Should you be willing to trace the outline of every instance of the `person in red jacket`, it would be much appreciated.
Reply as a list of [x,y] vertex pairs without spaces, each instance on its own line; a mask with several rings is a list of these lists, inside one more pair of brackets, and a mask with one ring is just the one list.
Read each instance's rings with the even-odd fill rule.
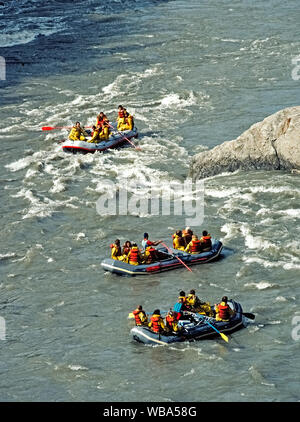
[[154,332],[159,334],[160,333],[164,332],[166,327],[165,328],[164,322],[162,316],[161,318],[160,310],[156,309],[150,319],[150,321],[148,325],[151,329]]
[[140,305],[131,313],[133,313],[135,320],[136,326],[146,326],[148,323],[148,319],[146,314],[144,310],[143,310],[141,305]]
[[234,314],[234,312],[230,307],[227,302],[228,302],[228,300],[227,296],[223,296],[222,299],[222,301],[218,304],[215,305],[216,319],[218,321],[229,321],[230,319]]

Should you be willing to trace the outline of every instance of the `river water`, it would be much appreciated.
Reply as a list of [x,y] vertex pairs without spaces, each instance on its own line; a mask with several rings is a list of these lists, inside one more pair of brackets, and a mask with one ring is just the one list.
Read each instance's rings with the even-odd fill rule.
[[[141,241],[146,230],[152,239],[164,239],[170,246],[172,233],[186,224],[185,215],[99,215],[95,204],[113,182],[121,190],[130,184],[131,194],[136,191],[141,180],[160,186],[166,193],[172,183],[181,185],[187,177],[191,157],[196,153],[237,137],[252,124],[283,108],[299,104],[300,81],[292,77],[293,59],[300,54],[299,0],[283,3],[278,0],[258,1],[179,1],[55,1],[22,0],[5,2],[0,8],[0,54],[6,61],[6,80],[0,80],[0,129],[2,150],[0,158],[1,232],[0,270],[0,315],[5,321],[5,341],[2,326],[0,345],[0,401],[299,401],[299,335],[296,324],[300,318],[299,303],[300,252],[299,247],[299,175],[282,172],[239,172],[219,175],[204,181],[204,222],[192,227],[199,235],[204,228],[224,243],[223,258],[213,263],[147,277],[126,278],[103,272],[100,263],[110,252],[109,244],[116,239]],[[128,335],[133,323],[126,317],[140,303],[149,313],[158,307],[164,311],[173,305],[181,288],[188,292],[192,287],[202,299],[216,303],[225,294],[241,303],[245,312],[254,312],[257,318],[244,329],[231,335],[229,344],[220,339],[155,348],[134,343]],[[105,111],[111,120],[115,120],[118,104],[123,104],[135,116],[141,152],[129,147],[104,154],[70,155],[63,153],[59,141],[67,137],[66,129],[43,132],[41,126],[70,126],[76,119],[87,125],[93,124],[99,111]]]

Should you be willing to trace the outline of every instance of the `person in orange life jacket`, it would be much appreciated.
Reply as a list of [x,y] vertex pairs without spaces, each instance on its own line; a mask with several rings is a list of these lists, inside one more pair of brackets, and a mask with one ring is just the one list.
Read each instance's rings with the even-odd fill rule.
[[102,126],[102,125],[104,121],[108,121],[108,119],[106,115],[102,112],[101,111],[97,117],[97,126]]
[[118,239],[116,239],[114,243],[110,245],[111,247],[111,258],[115,260],[123,260],[123,256],[121,251],[120,240]]
[[185,248],[184,239],[183,239],[181,230],[177,230],[175,234],[172,236],[173,240],[173,248],[175,249],[184,251]]
[[162,240],[156,241],[151,241],[150,242],[148,233],[144,233],[144,238],[142,242],[142,247],[144,252],[147,246],[156,246],[162,242]]
[[191,242],[192,238],[193,232],[190,227],[186,227],[183,231],[182,229],[182,236],[184,241],[185,247]]
[[172,309],[170,309],[166,317],[166,327],[171,331],[178,332],[179,328],[178,325],[178,321],[175,314]]
[[228,300],[227,296],[223,296],[222,299],[222,301],[218,304],[215,305],[216,319],[218,321],[229,321],[230,319],[235,313],[230,307],[227,303],[229,301]]
[[202,237],[200,238],[201,248],[202,251],[210,251],[212,247],[211,236],[206,232],[208,231],[203,231],[202,233]]
[[138,264],[142,261],[142,257],[138,247],[136,243],[133,243],[131,248],[127,256],[128,263],[132,265],[140,265]]
[[189,243],[185,249],[185,253],[186,252],[193,254],[199,254],[201,251],[201,244],[197,236],[193,234],[191,242]]
[[161,310],[157,309],[155,310],[154,310],[153,314],[150,319],[150,321],[148,325],[151,329],[152,331],[156,333],[160,333],[164,332],[166,327],[165,327],[163,319],[161,316],[160,311]]
[[146,314],[144,310],[143,310],[141,305],[140,305],[131,313],[133,313],[135,320],[136,327],[137,326],[141,326],[149,324],[148,323],[148,319]]

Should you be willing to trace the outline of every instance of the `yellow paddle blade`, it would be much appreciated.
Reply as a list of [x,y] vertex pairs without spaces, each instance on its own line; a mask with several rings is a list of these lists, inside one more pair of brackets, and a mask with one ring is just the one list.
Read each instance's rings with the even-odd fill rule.
[[133,313],[129,313],[128,318],[129,319],[133,319],[134,317]]
[[225,340],[227,342],[229,342],[229,339],[225,334],[221,333],[220,334],[224,341]]

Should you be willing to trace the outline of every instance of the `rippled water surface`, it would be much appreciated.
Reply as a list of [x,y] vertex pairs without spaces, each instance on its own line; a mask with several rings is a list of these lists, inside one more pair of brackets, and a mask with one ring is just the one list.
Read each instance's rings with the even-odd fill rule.
[[[96,201],[107,189],[107,181],[114,182],[121,190],[129,181],[133,183],[150,180],[167,191],[171,183],[180,184],[186,179],[192,155],[238,136],[252,124],[283,108],[299,104],[299,82],[292,79],[292,59],[300,54],[299,5],[296,0],[284,4],[276,0],[260,1],[108,1],[7,1],[0,9],[0,55],[6,59],[6,81],[0,80],[0,130],[2,150],[0,158],[1,235],[0,268],[0,315],[6,320],[6,341],[0,340],[0,401],[299,401],[299,342],[293,335],[293,318],[299,314],[299,278],[300,262],[299,239],[299,175],[265,171],[224,174],[205,180],[205,218],[202,225],[193,227],[198,234],[205,228],[224,243],[223,257],[217,262],[195,267],[191,273],[184,269],[147,277],[125,278],[102,272],[100,262],[110,254],[109,244],[117,237],[140,242],[145,231],[170,243],[172,233],[186,224],[183,216],[153,216],[149,215],[103,216],[96,212]],[[228,345],[220,339],[163,347],[150,347],[134,343],[128,334],[133,323],[126,317],[140,302],[149,313],[155,308],[168,309],[176,300],[179,290],[195,288],[199,296],[214,303],[225,294],[241,303],[245,312],[255,312],[256,320],[245,329],[231,335]],[[113,121],[120,103],[134,114],[140,136],[138,140],[141,151],[128,148],[103,154],[71,155],[63,153],[59,142],[67,136],[67,130],[41,132],[41,126],[68,126],[78,119],[85,125],[92,125],[99,111],[104,110]]]

